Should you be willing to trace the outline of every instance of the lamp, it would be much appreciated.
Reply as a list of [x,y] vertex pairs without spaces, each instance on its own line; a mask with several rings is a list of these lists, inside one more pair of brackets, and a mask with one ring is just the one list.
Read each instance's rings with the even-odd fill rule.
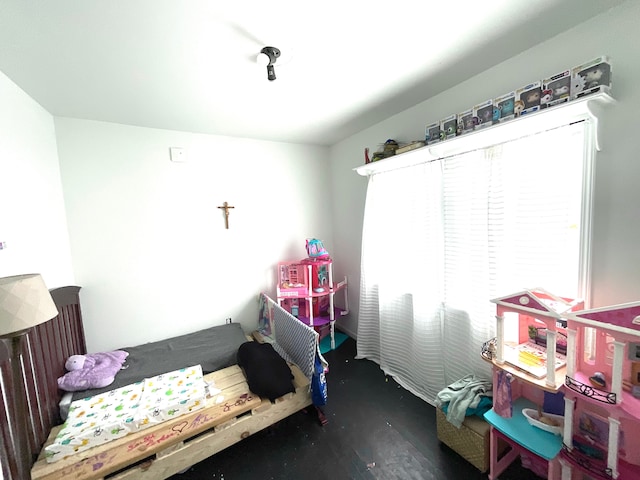
[[23,342],[24,337],[32,327],[45,322],[58,315],[57,309],[41,275],[37,274],[27,274],[0,278],[0,339],[10,339],[10,361],[15,398],[15,417],[18,423],[11,433],[14,447],[17,472],[17,478],[23,479],[30,478],[30,470],[32,463],[32,457],[27,434],[30,430],[27,422],[25,385],[21,370]]
[[281,51],[275,47],[267,46],[262,48],[257,58],[257,61],[259,64],[267,67],[268,79],[270,81],[276,80],[274,65],[281,54]]

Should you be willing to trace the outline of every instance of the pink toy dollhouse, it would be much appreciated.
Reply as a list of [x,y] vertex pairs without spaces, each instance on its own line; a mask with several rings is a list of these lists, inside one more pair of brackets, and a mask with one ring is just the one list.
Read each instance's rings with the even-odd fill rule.
[[562,466],[562,479],[614,479],[625,480],[640,479],[640,302],[636,302],[574,312],[567,315],[568,351],[565,387],[565,426],[563,434],[564,444],[560,459]]
[[[556,296],[540,288],[520,292],[491,300],[497,305],[497,314],[496,363],[517,376],[533,382],[544,388],[555,391],[564,383],[564,371],[567,347],[564,315],[583,307],[581,301]],[[510,313],[514,314],[514,320],[518,322],[517,335],[517,343],[509,345],[505,343],[504,331],[506,319]],[[547,361],[548,358],[555,358],[554,362]],[[531,376],[540,381],[533,381]]]
[[[335,348],[335,324],[336,316],[348,315],[347,279],[337,283],[333,282],[332,261],[327,257],[319,257],[317,258],[309,258],[296,262],[279,262],[278,267],[278,277],[276,297],[279,304],[298,319],[316,330],[322,338],[328,334],[331,339],[331,349]],[[335,306],[334,297],[339,291],[344,293],[343,307]]]
[[[525,459],[535,473],[552,480],[640,480],[640,302],[584,310],[581,301],[557,297],[541,289],[521,292],[492,300],[497,306],[497,335],[494,346],[488,341],[483,350],[483,358],[492,362],[494,373],[494,408],[484,416],[491,425],[491,455],[489,479],[495,480],[518,455]],[[526,409],[540,412],[546,395],[557,396],[558,392],[564,398],[564,415],[557,429],[549,429],[531,422],[522,412]],[[511,416],[496,414],[496,399],[502,394],[496,387],[504,382],[505,374],[510,382]],[[505,343],[504,328],[507,317],[518,323],[518,339],[510,344]],[[511,449],[498,459],[498,440],[505,441]],[[534,356],[539,351],[544,352],[544,358]],[[546,360],[555,357],[554,363]]]
[[[567,351],[565,314],[583,307],[581,301],[556,296],[540,288],[536,288],[493,299],[496,305],[497,337],[490,353],[483,352],[483,357],[493,363],[494,408],[485,414],[485,418],[491,426],[490,441],[490,465],[489,480],[495,480],[518,456],[537,474],[552,480],[560,478],[560,465],[557,459],[562,447],[562,441],[560,436],[532,425],[524,411],[540,411],[545,402],[545,395],[557,395],[565,380],[566,356],[557,350]],[[515,323],[516,337],[507,342],[505,338],[505,322]],[[508,445],[508,451],[499,459],[499,442]],[[510,404],[507,410],[496,408],[498,402]]]

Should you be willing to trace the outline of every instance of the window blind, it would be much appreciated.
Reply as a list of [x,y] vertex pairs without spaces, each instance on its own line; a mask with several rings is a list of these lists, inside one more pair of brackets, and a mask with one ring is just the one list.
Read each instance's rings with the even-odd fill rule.
[[491,368],[479,358],[481,344],[495,335],[494,307],[489,299],[525,288],[541,287],[560,296],[583,297],[585,293],[590,222],[583,221],[590,218],[590,176],[593,154],[588,120],[487,147],[370,176],[366,200],[362,245],[360,312],[358,327],[358,357],[375,360],[403,386],[427,401],[433,402],[437,393],[447,385],[471,373],[488,376]]

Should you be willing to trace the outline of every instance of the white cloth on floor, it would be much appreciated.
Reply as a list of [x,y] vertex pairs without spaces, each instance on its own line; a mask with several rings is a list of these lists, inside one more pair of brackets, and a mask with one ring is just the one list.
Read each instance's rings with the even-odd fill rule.
[[460,428],[465,417],[467,409],[477,407],[482,397],[492,397],[492,383],[486,380],[477,378],[474,375],[470,374],[446,387],[437,394],[436,402],[436,406],[441,408],[444,404],[448,403],[446,417],[448,421],[458,428]]

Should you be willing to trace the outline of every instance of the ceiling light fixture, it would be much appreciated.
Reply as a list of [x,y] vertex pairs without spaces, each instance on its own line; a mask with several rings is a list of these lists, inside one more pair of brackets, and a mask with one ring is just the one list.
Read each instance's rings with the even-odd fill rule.
[[259,64],[267,67],[268,80],[272,81],[276,79],[274,65],[281,54],[280,50],[277,48],[268,46],[262,48],[257,58]]

